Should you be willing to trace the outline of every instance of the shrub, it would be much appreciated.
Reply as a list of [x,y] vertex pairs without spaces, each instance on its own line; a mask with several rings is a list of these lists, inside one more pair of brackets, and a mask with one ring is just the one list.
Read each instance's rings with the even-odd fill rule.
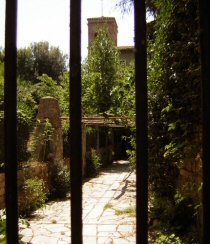
[[52,187],[50,195],[51,198],[62,197],[60,198],[66,197],[66,195],[70,190],[70,172],[67,166],[64,165],[64,161],[63,159],[61,160],[57,160],[53,163],[52,170],[51,187]]
[[0,243],[6,243],[6,211],[7,210],[4,209],[0,210]]
[[49,120],[50,119],[46,119],[44,122],[40,120],[37,120],[36,125],[33,132],[31,133],[30,138],[28,142],[28,151],[31,155],[31,160],[44,161],[45,161],[46,158],[49,152],[49,143],[52,139],[53,134],[55,129],[54,129]]
[[[7,243],[6,236],[6,209],[1,209],[0,212],[0,244],[5,244]],[[19,227],[20,229],[20,225],[24,225],[28,227],[30,226],[29,222],[26,220],[22,218],[19,218]],[[19,239],[23,238],[21,237],[23,236],[19,235]],[[21,240],[19,243],[23,243]]]
[[40,180],[37,176],[33,178],[25,178],[20,184],[20,194],[18,202],[19,206],[19,213],[23,215],[29,215],[31,212],[32,211],[42,207],[47,199],[47,195],[48,193],[45,187],[44,182],[41,178]]
[[101,167],[100,159],[100,155],[95,151],[97,150],[91,149],[91,151],[89,155],[87,155],[86,159],[87,161],[86,170],[86,174],[89,178],[90,177],[98,175]]
[[174,234],[168,235],[161,234],[157,239],[156,238],[155,244],[185,244],[178,238],[180,237],[176,237]]

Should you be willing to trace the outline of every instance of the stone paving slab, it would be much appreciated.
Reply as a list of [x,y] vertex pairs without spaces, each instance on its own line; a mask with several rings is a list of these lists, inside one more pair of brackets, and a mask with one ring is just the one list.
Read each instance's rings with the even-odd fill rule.
[[[117,161],[107,168],[103,169],[98,177],[90,179],[85,179],[83,186],[83,244],[128,244],[135,243],[136,227],[136,222],[135,217],[131,217],[127,214],[116,215],[116,210],[124,210],[129,207],[134,208],[136,204],[135,193],[135,182],[136,177],[134,173],[130,171],[129,165],[129,161]],[[70,199],[67,198],[65,201],[56,201],[47,203],[46,209],[40,209],[34,212],[33,218],[29,219],[30,227],[21,229],[20,232],[23,236],[22,241],[29,244],[71,244],[70,211]]]

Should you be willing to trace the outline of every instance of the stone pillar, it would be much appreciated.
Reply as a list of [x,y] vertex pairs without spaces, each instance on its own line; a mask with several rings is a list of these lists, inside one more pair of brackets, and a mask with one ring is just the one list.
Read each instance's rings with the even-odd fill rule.
[[52,134],[52,139],[49,143],[49,145],[50,153],[53,154],[54,159],[62,159],[63,157],[63,144],[62,129],[61,116],[59,104],[57,99],[49,96],[48,97],[44,97],[40,99],[40,103],[37,116],[37,119],[42,121],[43,120],[49,119],[49,121],[52,125],[54,129],[53,136]]

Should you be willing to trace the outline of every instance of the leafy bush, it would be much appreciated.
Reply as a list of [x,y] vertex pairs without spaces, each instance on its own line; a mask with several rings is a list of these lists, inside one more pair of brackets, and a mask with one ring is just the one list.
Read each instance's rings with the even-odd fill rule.
[[20,184],[20,194],[18,202],[19,206],[19,213],[23,215],[29,215],[31,212],[32,211],[42,207],[47,199],[47,195],[48,193],[45,187],[44,182],[41,178],[40,180],[37,176],[33,178],[25,178]]
[[[1,209],[0,212],[0,244],[5,244],[7,243],[6,236],[6,209]],[[20,225],[24,225],[28,227],[30,226],[30,225],[28,221],[22,218],[19,218],[19,227]],[[23,236],[19,235],[19,239],[23,238],[21,237]],[[19,243],[24,243],[20,241]]]
[[99,173],[101,166],[100,159],[101,161],[100,156],[96,151],[95,149],[91,149],[91,151],[89,155],[87,153],[86,159],[87,163],[86,168],[86,174],[88,177],[97,176]]
[[46,158],[49,152],[49,142],[50,140],[51,142],[54,131],[54,129],[49,120],[50,119],[46,119],[44,122],[39,120],[37,120],[36,125],[34,130],[31,134],[28,144],[28,151],[30,152],[32,161],[33,160],[44,161]]
[[52,168],[52,172],[51,185],[52,187],[50,195],[51,198],[62,197],[62,198],[67,196],[66,195],[70,190],[70,172],[67,166],[64,165],[64,161],[63,159],[61,160],[56,160],[53,164]]
[[7,210],[4,209],[0,210],[0,243],[6,243],[6,211]]
[[[150,194],[149,213],[149,217],[152,222],[156,219],[158,223],[153,225],[149,228],[155,230],[158,234],[158,238],[155,243],[186,243],[199,244],[201,240],[199,225],[198,227],[196,220],[197,215],[195,207],[194,209],[193,199],[188,197],[188,198],[184,196],[180,193],[178,191],[174,197],[174,200],[160,197],[160,198],[155,197]],[[183,242],[178,242],[180,240]]]
[[168,235],[161,234],[157,239],[156,238],[155,244],[185,244],[178,238],[180,237],[176,237],[174,234]]

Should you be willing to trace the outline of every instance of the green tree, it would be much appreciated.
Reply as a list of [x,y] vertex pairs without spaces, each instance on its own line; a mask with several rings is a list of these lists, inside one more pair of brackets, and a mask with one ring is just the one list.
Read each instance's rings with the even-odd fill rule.
[[155,198],[154,208],[158,217],[163,222],[168,224],[166,229],[169,231],[175,229],[175,234],[181,235],[186,243],[199,243],[198,228],[191,231],[196,221],[193,215],[194,207],[198,205],[195,187],[191,184],[187,194],[183,193],[184,186],[180,189],[183,194],[179,202],[173,200],[177,198],[176,182],[180,167],[188,165],[192,165],[195,161],[198,152],[201,150],[200,132],[201,122],[201,98],[200,75],[199,50],[198,15],[198,0],[185,0],[181,1],[171,0],[168,1],[156,0],[154,2],[159,13],[156,20],[155,29],[155,38],[149,44],[148,52],[149,52],[148,72],[149,90],[149,150],[149,182]]
[[95,114],[102,113],[110,109],[112,102],[112,89],[116,84],[119,77],[120,62],[119,55],[115,45],[111,39],[106,25],[104,28],[97,28],[97,36],[92,44],[89,48],[89,52],[88,56],[83,65],[83,74],[82,78],[83,86],[83,93],[82,97],[83,101],[83,109],[85,113],[91,113]]
[[46,74],[54,80],[58,82],[60,81],[59,78],[67,69],[67,65],[66,63],[67,59],[67,55],[62,53],[59,47],[50,46],[48,42],[37,42],[31,43],[30,47],[24,48],[20,48],[18,51],[18,74],[20,78],[26,80],[31,81],[34,83],[41,82],[36,78],[44,74]]
[[59,91],[58,98],[60,107],[62,115],[62,116],[67,117],[69,117],[69,109],[70,95],[69,91],[70,77],[69,73],[67,70],[60,78],[60,93]]
[[30,81],[34,81],[36,78],[34,68],[34,59],[32,51],[33,50],[29,47],[25,48],[22,48],[18,49],[18,57],[17,61],[18,69],[17,67],[18,76],[23,80]]
[[117,115],[126,116],[135,116],[135,77],[134,66],[134,62],[130,62],[132,63],[128,66],[126,66],[119,72],[120,76],[117,83],[113,88],[111,94],[112,92],[112,107],[110,108],[110,112]]
[[156,34],[155,41],[149,46],[150,50],[150,59],[148,67],[149,87],[149,120],[150,124],[149,131],[151,139],[151,161],[155,162],[158,158],[162,163],[160,164],[173,165],[171,164],[185,158],[195,158],[197,153],[200,149],[198,134],[201,121],[201,116],[200,105],[201,101],[200,80],[199,46],[198,33],[198,0],[189,0],[179,1],[171,0],[166,3],[160,0],[156,0],[155,3],[160,12],[156,25]]

